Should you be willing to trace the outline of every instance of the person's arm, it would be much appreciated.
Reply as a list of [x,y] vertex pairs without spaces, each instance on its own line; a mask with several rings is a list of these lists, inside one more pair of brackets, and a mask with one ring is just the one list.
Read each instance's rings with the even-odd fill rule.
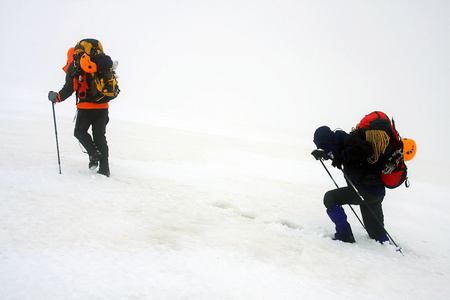
[[68,69],[66,74],[65,83],[61,90],[59,92],[58,96],[56,100],[57,102],[61,102],[65,100],[71,96],[73,94],[74,90],[74,79],[72,75],[71,74],[73,71],[74,65],[75,64],[71,63]]

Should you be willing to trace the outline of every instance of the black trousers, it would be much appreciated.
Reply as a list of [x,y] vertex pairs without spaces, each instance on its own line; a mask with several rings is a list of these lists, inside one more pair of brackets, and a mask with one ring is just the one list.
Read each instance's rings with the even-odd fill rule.
[[[102,160],[100,161],[100,165],[104,164],[106,166],[108,162],[109,150],[106,138],[106,126],[109,121],[108,109],[78,109],[74,132],[74,136],[79,140],[90,156],[97,150],[102,154]],[[87,132],[91,126],[92,128],[92,136]]]
[[359,205],[363,221],[370,238],[378,240],[386,237],[386,232],[384,228],[384,217],[382,207],[382,202],[385,196],[374,196],[362,190],[360,192],[364,199],[364,203],[352,187],[349,187],[344,187],[329,191],[324,195],[324,204],[328,209],[332,209],[336,205],[340,206],[347,204]]

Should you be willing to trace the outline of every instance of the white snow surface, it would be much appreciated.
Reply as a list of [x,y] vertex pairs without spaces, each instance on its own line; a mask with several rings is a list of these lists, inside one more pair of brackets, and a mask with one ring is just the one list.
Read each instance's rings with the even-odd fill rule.
[[[450,212],[446,131],[449,127],[450,30],[449,1],[233,1],[76,1],[54,1],[15,1],[3,2],[0,14],[0,150],[0,299],[442,299],[449,299],[450,261]],[[330,240],[335,231],[322,203],[323,194],[335,186],[321,165],[312,158],[312,135],[316,127],[324,125],[349,131],[366,114],[381,109],[394,118],[401,135],[417,140],[418,155],[408,163],[411,186],[388,191],[384,204],[386,228],[404,255],[393,245],[382,245],[370,239],[349,208],[345,206],[357,243],[350,244]],[[106,178],[87,169],[87,158],[73,136],[74,96],[55,106],[62,171],[59,175],[52,109],[46,93],[62,88],[67,49],[86,36],[100,39],[106,52],[119,62],[118,73],[122,94],[111,103],[107,136],[110,148],[111,177]],[[339,186],[344,184],[341,172],[326,164]]]

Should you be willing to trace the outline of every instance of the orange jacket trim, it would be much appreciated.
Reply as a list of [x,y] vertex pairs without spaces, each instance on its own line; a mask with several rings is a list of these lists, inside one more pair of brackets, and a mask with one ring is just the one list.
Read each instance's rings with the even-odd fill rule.
[[72,47],[68,50],[67,55],[67,61],[66,65],[61,69],[63,69],[66,74],[67,72],[67,70],[69,66],[74,59],[73,58],[74,51],[74,47]]
[[85,102],[81,102],[77,104],[77,108],[82,109],[105,109],[109,108],[109,103],[99,103]]

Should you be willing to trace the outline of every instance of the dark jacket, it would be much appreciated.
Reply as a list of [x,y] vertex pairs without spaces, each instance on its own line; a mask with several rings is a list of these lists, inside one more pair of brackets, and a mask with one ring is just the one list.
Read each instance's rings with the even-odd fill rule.
[[60,100],[63,101],[70,97],[73,93],[75,91],[74,86],[74,74],[74,62],[72,62],[67,69],[65,81],[65,83],[59,93],[60,97]]
[[[83,87],[78,77],[86,74],[81,70],[75,70],[75,64],[76,63],[72,62],[67,69],[65,84],[59,92],[60,101],[63,101],[70,97],[76,90],[77,94],[77,107],[81,109],[100,109],[109,108],[109,103],[96,103],[92,102],[90,94],[86,90],[84,96],[82,93]],[[89,82],[90,78],[85,76],[87,82]],[[87,76],[91,76],[88,73]]]
[[324,126],[315,131],[314,141],[318,148],[322,149],[327,153],[332,152],[334,159],[342,161],[343,169],[348,178],[352,181],[359,190],[363,190],[375,196],[385,196],[385,188],[381,178],[381,163],[370,164],[367,159],[373,155],[374,151],[372,144],[365,140],[365,136],[364,132],[357,131],[349,134],[341,130],[333,132],[328,127]]

